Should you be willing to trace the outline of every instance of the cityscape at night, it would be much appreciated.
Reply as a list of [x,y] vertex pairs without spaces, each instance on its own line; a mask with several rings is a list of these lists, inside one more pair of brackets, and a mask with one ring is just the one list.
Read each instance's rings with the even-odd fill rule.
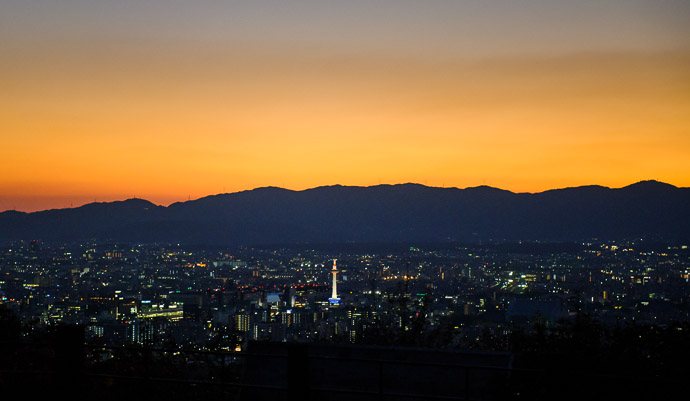
[[[629,374],[644,374],[648,380],[679,379],[667,351],[687,356],[690,315],[690,250],[685,243],[669,244],[641,239],[626,241],[594,241],[583,243],[514,243],[385,245],[377,244],[227,248],[113,243],[46,244],[36,240],[5,245],[0,254],[0,303],[4,312],[3,335],[10,340],[12,321],[22,322],[14,328],[18,339],[43,341],[61,327],[77,327],[88,350],[82,363],[95,371],[113,372],[109,362],[122,361],[118,350],[159,350],[171,361],[186,364],[202,362],[190,357],[195,352],[225,355],[228,370],[263,344],[282,343],[376,347],[403,347],[484,353],[490,356],[511,355],[505,369],[534,369],[530,375],[544,378],[544,367],[533,363],[541,351],[530,341],[561,342],[586,355],[582,380],[594,380],[610,376],[624,382],[631,380]],[[482,397],[520,399],[520,390],[528,397],[549,397],[522,382],[502,385],[504,393]],[[577,336],[577,330],[590,330],[579,335],[595,336],[596,344],[578,343],[567,336]],[[635,334],[624,354],[618,354],[616,342]],[[462,398],[464,385],[458,384],[450,393]],[[668,349],[674,338],[683,341],[682,348]],[[550,364],[550,369],[569,369]]]
[[[23,322],[30,323],[25,334],[61,323],[85,326],[87,340],[112,345],[135,344],[189,346],[196,349],[214,348],[238,352],[251,340],[294,341],[326,341],[393,345],[414,328],[418,330],[406,345],[508,350],[507,339],[513,328],[536,323],[533,318],[550,327],[581,312],[605,325],[646,324],[667,325],[690,320],[690,250],[687,245],[668,246],[639,240],[635,242],[598,242],[571,244],[519,243],[475,245],[361,246],[359,252],[340,246],[310,249],[306,247],[208,249],[169,245],[90,244],[49,246],[36,241],[18,243],[2,248],[2,303],[16,312]],[[335,296],[331,263],[338,258],[337,288],[339,297]],[[483,344],[479,335],[488,331],[495,343]],[[390,337],[379,332],[385,328],[396,334]],[[425,334],[447,329],[441,336]]]
[[568,0],[347,0],[196,0],[6,0],[0,2],[0,364],[0,399],[309,401],[518,400],[685,400],[690,338],[690,2],[649,0],[572,1]]

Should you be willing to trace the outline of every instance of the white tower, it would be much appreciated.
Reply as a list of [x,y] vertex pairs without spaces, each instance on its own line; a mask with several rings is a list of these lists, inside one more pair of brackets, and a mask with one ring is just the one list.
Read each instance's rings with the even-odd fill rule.
[[333,269],[331,270],[332,276],[332,294],[330,299],[329,297],[329,303],[332,304],[338,304],[340,303],[340,299],[337,295],[337,285],[336,276],[338,272],[337,268],[336,267],[336,259],[334,259],[333,262]]

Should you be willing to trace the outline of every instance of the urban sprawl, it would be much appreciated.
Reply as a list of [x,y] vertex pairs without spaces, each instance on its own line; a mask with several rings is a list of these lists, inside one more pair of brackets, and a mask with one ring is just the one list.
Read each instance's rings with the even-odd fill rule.
[[[514,331],[538,323],[548,328],[583,314],[604,324],[651,324],[661,326],[690,320],[690,251],[686,245],[646,241],[606,242],[594,240],[576,244],[524,243],[323,246],[247,247],[227,249],[189,247],[181,245],[145,245],[91,243],[58,245],[29,240],[0,247],[0,303],[21,319],[24,335],[59,324],[82,325],[88,341],[105,345],[145,345],[158,347],[241,352],[250,341],[324,342],[502,350],[508,348],[505,339]],[[337,283],[337,300],[333,299],[334,276]],[[332,272],[337,261],[337,275]]]

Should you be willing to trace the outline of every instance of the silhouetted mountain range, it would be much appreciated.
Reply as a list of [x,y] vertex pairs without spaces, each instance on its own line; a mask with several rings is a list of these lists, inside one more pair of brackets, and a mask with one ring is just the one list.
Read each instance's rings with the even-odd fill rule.
[[515,193],[486,186],[463,189],[427,187],[417,184],[383,185],[368,187],[327,186],[300,191],[269,187],[234,193],[216,195],[163,207],[141,199],[89,204],[80,207],[28,213],[9,211],[0,213],[0,240],[78,241],[91,239],[112,241],[165,242],[217,245],[327,243],[484,241],[519,240],[568,241],[596,238],[613,239],[648,237],[670,240],[690,240],[690,188],[681,188],[655,181],[643,181],[617,190],[597,185],[553,190],[540,193]]

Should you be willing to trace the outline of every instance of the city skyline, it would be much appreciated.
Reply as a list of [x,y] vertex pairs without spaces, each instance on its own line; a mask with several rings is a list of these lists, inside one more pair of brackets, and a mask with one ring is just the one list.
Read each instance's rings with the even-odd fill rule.
[[690,187],[690,63],[690,4],[683,2],[623,1],[579,2],[531,0],[506,4],[498,1],[430,2],[397,1],[332,3],[301,1],[284,4],[275,1],[249,2],[117,2],[70,0],[61,3],[12,1],[3,3],[0,19],[0,72],[6,79],[0,99],[0,130],[4,142],[0,152],[0,210],[34,211],[137,197],[163,204],[268,186],[298,190],[336,184],[356,186],[413,182],[430,186],[463,188],[486,185],[516,192],[535,192],[585,185],[620,187],[651,178],[681,187]]
[[[362,368],[382,358],[381,352],[393,352],[396,357],[377,369],[379,375],[391,375],[396,394],[429,394],[443,388],[445,395],[458,394],[468,382],[450,380],[460,375],[446,372],[454,362],[467,368],[463,354],[469,351],[474,368],[479,362],[495,368],[496,356],[511,362],[502,366],[511,374],[529,368],[536,379],[552,373],[550,380],[516,380],[521,395],[530,390],[550,400],[575,380],[586,383],[602,376],[604,385],[586,387],[586,392],[609,393],[614,398],[632,398],[640,389],[620,383],[639,381],[641,376],[658,379],[660,384],[645,386],[651,399],[676,389],[662,383],[682,383],[683,363],[688,358],[688,243],[674,244],[635,240],[565,243],[519,242],[469,245],[436,244],[414,247],[369,246],[364,248],[276,247],[227,248],[135,243],[93,242],[52,245],[39,241],[27,241],[1,246],[0,320],[28,322],[5,332],[11,347],[25,351],[27,344],[70,350],[87,369],[77,369],[48,353],[8,352],[8,367],[34,360],[42,382],[54,381],[53,359],[72,375],[85,375],[80,384],[107,381],[106,392],[118,387],[134,393],[131,378],[167,379],[163,385],[185,384],[200,365],[224,371],[241,367],[236,376],[211,375],[209,381],[193,381],[193,395],[210,384],[246,400],[258,398],[244,391],[255,380],[273,384],[272,394],[289,387],[261,359],[260,374],[246,373],[254,352],[298,345],[303,349],[341,349],[350,367],[361,350],[366,349],[366,365],[357,365],[353,372],[368,372]],[[442,362],[438,377],[450,387],[430,385],[428,378],[406,389],[396,360],[407,366],[419,362],[425,372]],[[337,258],[342,277],[337,284],[341,302],[334,306],[326,297],[333,292],[330,262]],[[149,360],[143,352],[177,365],[179,369],[131,369]],[[385,381],[361,380],[376,398],[386,392]],[[97,386],[68,386],[69,393],[104,394]],[[506,381],[473,381],[472,389],[506,385]],[[412,352],[429,356],[430,360],[399,358]],[[46,332],[58,341],[39,343],[26,342],[45,338]],[[29,382],[38,375],[24,372],[16,377]],[[344,388],[351,399],[353,380],[348,380]],[[305,393],[320,388],[301,382]],[[4,377],[9,389],[22,384]],[[107,363],[114,358],[123,358],[120,364]],[[75,352],[96,348],[101,352]]]

